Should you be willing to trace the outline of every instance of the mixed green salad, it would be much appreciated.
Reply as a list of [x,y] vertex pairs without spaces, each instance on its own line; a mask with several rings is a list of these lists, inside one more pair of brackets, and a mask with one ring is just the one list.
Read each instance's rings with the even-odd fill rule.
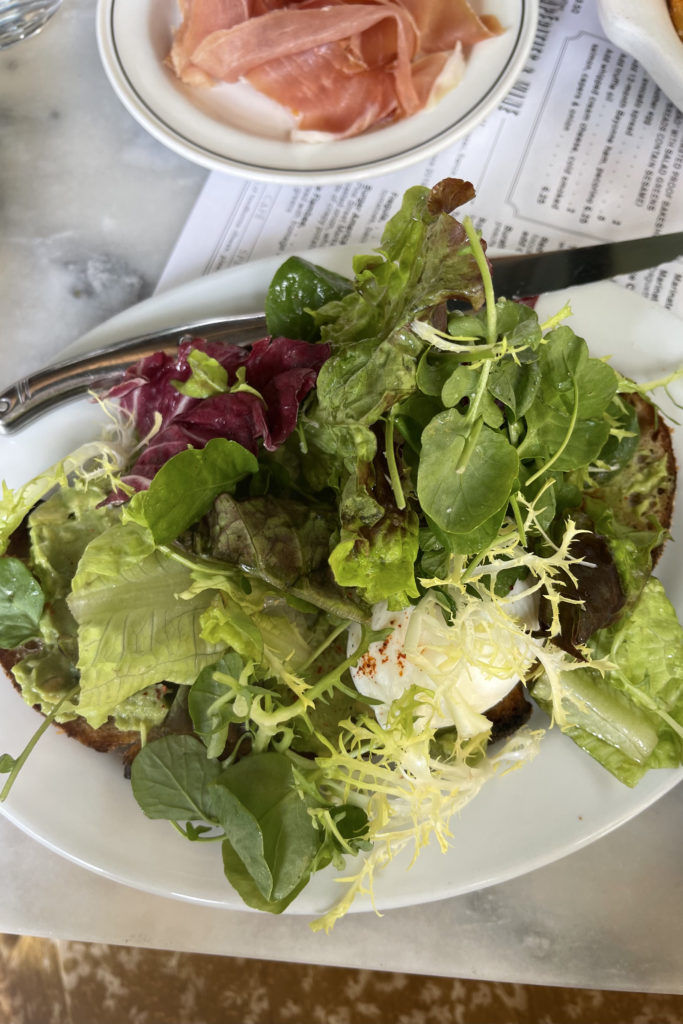
[[[148,817],[167,819],[191,842],[217,842],[227,879],[249,907],[279,913],[293,901],[316,871],[331,864],[345,875],[340,900],[317,925],[329,927],[361,892],[371,892],[373,874],[407,846],[416,854],[430,840],[449,846],[451,819],[489,780],[534,758],[544,730],[525,724],[532,706],[629,787],[649,769],[680,766],[683,753],[683,631],[652,567],[666,538],[675,474],[671,453],[652,440],[664,429],[644,390],[595,357],[567,323],[568,308],[541,324],[532,304],[494,297],[485,247],[471,223],[450,214],[474,195],[470,184],[448,178],[433,188],[410,188],[375,252],[356,257],[349,280],[294,256],[282,264],[269,287],[266,308],[270,336],[247,350],[192,338],[172,357],[160,353],[135,365],[101,402],[113,421],[110,431],[17,490],[2,489],[0,529],[0,647],[12,653],[13,676],[25,699],[46,717],[25,752],[0,758],[5,797],[39,734],[52,723],[81,723],[83,742],[118,729],[135,799]],[[499,728],[511,692],[522,715]]]

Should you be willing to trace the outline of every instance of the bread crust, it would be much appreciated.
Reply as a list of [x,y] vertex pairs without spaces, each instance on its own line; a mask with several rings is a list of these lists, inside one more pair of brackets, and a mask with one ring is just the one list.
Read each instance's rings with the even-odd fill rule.
[[683,40],[683,0],[668,0],[669,11],[674,26],[680,38]]

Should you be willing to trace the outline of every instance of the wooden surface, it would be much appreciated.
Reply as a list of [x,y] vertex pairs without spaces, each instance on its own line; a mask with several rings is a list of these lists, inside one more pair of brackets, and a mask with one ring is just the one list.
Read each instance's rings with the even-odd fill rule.
[[293,964],[42,939],[0,935],[0,1024],[162,1024],[678,1024],[683,1018],[683,996],[674,996],[499,983]]

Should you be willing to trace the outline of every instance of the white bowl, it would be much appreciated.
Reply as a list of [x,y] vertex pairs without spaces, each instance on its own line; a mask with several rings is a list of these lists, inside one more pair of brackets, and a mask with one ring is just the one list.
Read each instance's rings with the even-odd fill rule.
[[262,180],[309,183],[349,181],[394,171],[430,157],[470,131],[498,106],[517,80],[532,45],[537,22],[538,0],[474,0],[476,10],[497,16],[506,30],[499,36],[478,44],[470,54],[463,80],[433,108],[392,125],[354,138],[320,143],[292,142],[284,137],[281,108],[240,83],[207,88],[192,88],[181,84],[163,63],[171,44],[173,29],[179,20],[177,0],[98,0],[97,32],[101,59],[113,88],[134,118],[159,141],[189,159],[212,170],[226,171]]
[[598,11],[603,30],[610,40],[637,60],[663,92],[679,109],[683,110],[683,43],[673,25],[666,0],[598,0]]

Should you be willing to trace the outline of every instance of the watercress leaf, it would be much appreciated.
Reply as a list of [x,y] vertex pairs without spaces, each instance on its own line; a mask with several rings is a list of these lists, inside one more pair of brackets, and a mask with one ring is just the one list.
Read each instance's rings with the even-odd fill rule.
[[612,418],[613,422],[610,434],[599,455],[600,462],[605,464],[607,468],[598,471],[593,475],[596,482],[603,483],[611,479],[617,474],[631,461],[639,446],[641,439],[641,432],[636,408],[629,402],[617,396],[608,411]]
[[468,366],[462,365],[455,369],[444,383],[441,392],[441,399],[445,408],[455,407],[464,397],[472,398],[476,392],[477,386],[480,376],[480,371],[475,370]]
[[474,434],[468,422],[453,408],[436,415],[422,433],[422,448],[417,481],[418,496],[424,512],[445,531],[456,534],[467,534],[487,521],[506,504],[519,469],[517,453],[504,435],[484,425]]
[[541,381],[541,374],[537,359],[517,362],[510,357],[505,357],[492,366],[487,384],[490,395],[501,402],[511,410],[514,418],[519,418],[525,415],[535,399]]
[[483,419],[486,424],[496,430],[503,426],[505,419],[504,414],[500,406],[486,390],[483,395],[480,408]]
[[206,749],[198,739],[190,735],[175,734],[147,743],[140,751],[134,760],[131,768],[131,783],[134,796],[147,817],[179,821],[185,820],[207,822],[215,825],[217,821],[213,784],[223,770],[218,762],[207,758]]
[[188,449],[178,453],[160,468],[140,500],[146,523],[157,544],[168,544],[209,510],[215,498],[221,493],[232,493],[240,480],[257,471],[258,462],[255,456],[236,442],[220,438],[212,438],[203,449]]
[[575,399],[575,387],[578,394],[578,419],[593,419],[602,417],[616,394],[619,381],[618,375],[609,365],[601,360],[589,357],[587,343],[564,324],[547,334],[545,344],[539,353],[539,364],[542,374],[542,390],[544,402],[558,409],[564,409],[568,414],[572,411]]
[[507,499],[500,508],[481,524],[469,531],[460,533],[450,532],[446,534],[448,549],[451,554],[462,554],[471,555],[486,549],[498,535],[504,517],[507,510],[508,504]]
[[459,310],[455,310],[449,317],[448,324],[448,332],[454,337],[465,340],[470,339],[474,340],[487,339],[486,311],[482,310],[477,313],[470,313]]
[[551,405],[537,399],[527,413],[527,433],[518,448],[519,458],[524,459],[535,458],[546,459],[562,448],[561,454],[553,459],[552,471],[568,471],[588,465],[597,459],[609,435],[609,423],[603,419],[577,420],[572,429],[571,416]]
[[535,310],[524,303],[516,302],[501,298],[496,304],[496,319],[498,335],[505,336],[509,345],[516,350],[527,348],[532,350],[538,347],[542,339],[542,331]]
[[276,751],[253,755],[227,767],[216,781],[215,788],[221,793],[220,820],[230,844],[244,864],[263,896],[270,901],[284,900],[307,877],[320,842],[320,836],[308,812],[306,803],[296,788],[290,759]]
[[534,401],[526,414],[527,432],[519,447],[520,459],[553,457],[553,471],[568,471],[585,466],[596,460],[609,436],[610,426],[606,413],[616,393],[619,377],[606,363],[589,357],[586,342],[564,325],[546,335],[547,343],[539,352],[539,366],[542,374],[541,383]]
[[304,875],[296,886],[283,898],[275,900],[265,898],[246,866],[227,839],[222,842],[222,852],[224,871],[227,879],[247,906],[260,911],[276,914],[282,913],[303,889],[309,881],[309,874]]
[[428,347],[418,361],[416,380],[417,387],[423,394],[437,397],[441,396],[444,385],[449,378],[462,364],[460,358],[451,354]]
[[12,649],[38,634],[40,621],[45,601],[43,592],[39,584],[20,560],[13,557],[1,557],[0,562],[0,648]]

